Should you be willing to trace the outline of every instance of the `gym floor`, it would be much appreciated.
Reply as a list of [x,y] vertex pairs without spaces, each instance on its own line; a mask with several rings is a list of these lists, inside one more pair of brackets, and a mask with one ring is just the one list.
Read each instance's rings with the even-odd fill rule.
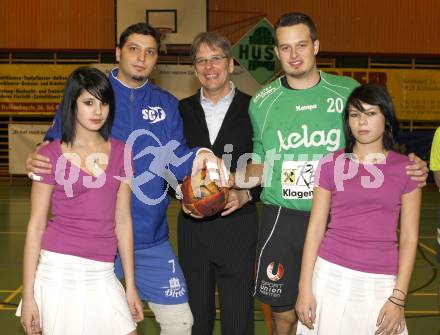
[[[30,185],[8,185],[0,185],[0,334],[9,335],[23,334],[18,320],[14,315],[16,307],[20,299],[21,287],[23,245],[29,212],[29,203]],[[436,227],[438,207],[440,206],[440,192],[432,185],[424,188],[418,253],[410,288],[410,292],[406,310],[406,318],[410,335],[440,335],[440,312],[438,307],[439,265],[436,261]],[[155,322],[150,310],[145,309],[146,319],[138,326],[138,334],[159,334],[159,329]],[[174,247],[176,246],[176,221],[179,205],[176,201],[172,201],[169,207],[168,214],[170,226],[170,238]],[[255,309],[255,333],[258,335],[269,334],[260,305],[257,301]],[[218,313],[214,334],[220,334],[219,319]]]

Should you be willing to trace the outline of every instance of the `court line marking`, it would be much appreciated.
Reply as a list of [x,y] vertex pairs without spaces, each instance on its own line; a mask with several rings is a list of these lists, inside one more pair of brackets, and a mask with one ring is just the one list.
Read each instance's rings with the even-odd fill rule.
[[436,310],[428,311],[422,311],[416,310],[418,311],[405,311],[405,315],[410,314],[418,314],[416,315],[423,314],[429,314],[440,315],[440,311]]
[[[22,292],[22,290],[23,286],[21,284],[17,289],[12,292],[9,296],[5,298],[2,302],[7,303],[8,303],[13,300],[16,296]],[[1,310],[5,308],[4,305],[0,304],[0,310]]]
[[23,286],[21,285],[15,290],[5,299],[2,301],[8,303],[14,299],[15,297],[16,296],[22,292]]
[[421,242],[418,242],[419,245],[426,250],[430,252],[434,255],[436,255],[436,250],[433,249],[425,244]]
[[5,234],[5,235],[10,234],[12,235],[17,234],[21,234],[19,235],[24,234],[26,234],[26,232],[17,232],[14,231],[10,232],[0,232],[0,235]]
[[[434,315],[439,315],[440,317],[440,311],[436,310],[431,310],[433,311],[405,311],[405,315],[411,314],[416,315],[421,315],[425,314]],[[8,306],[6,307],[2,307],[0,304],[0,311],[15,311],[16,309],[16,307],[12,307]],[[153,314],[152,313],[151,310],[147,309],[144,309],[144,312]],[[262,321],[264,320],[260,320],[258,321]],[[259,312],[261,312],[260,310]]]
[[[436,310],[428,311],[419,310],[415,311],[405,311],[405,315],[410,314],[418,314],[416,315],[425,314],[429,314],[440,315],[440,311]],[[15,311],[16,309],[16,307],[4,307],[2,308],[0,304],[0,311]],[[144,312],[148,313],[152,313],[150,309],[144,309]]]
[[436,296],[439,294],[437,293],[425,293],[422,292],[418,293],[414,293],[408,294],[411,296]]

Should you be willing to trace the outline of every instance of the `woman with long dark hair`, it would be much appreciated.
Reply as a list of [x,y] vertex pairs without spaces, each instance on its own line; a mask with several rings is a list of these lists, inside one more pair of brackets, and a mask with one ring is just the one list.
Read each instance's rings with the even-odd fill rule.
[[[394,151],[398,129],[398,124],[390,96],[383,87],[369,84],[356,87],[349,98],[344,113],[345,148],[323,157],[320,162],[315,180],[313,204],[304,248],[296,309],[300,322],[297,334],[320,334],[359,335],[407,333],[404,316],[404,310],[408,288],[416,254],[421,196],[421,191],[406,173],[405,168],[409,158]],[[399,241],[396,233],[400,214],[400,236]]]
[[[67,80],[62,103],[62,139],[53,141],[39,151],[49,158],[54,168],[52,174],[42,174],[39,181],[33,181],[31,195],[31,209],[25,242],[22,299],[17,314],[26,333],[35,335],[41,331],[45,334],[136,334],[136,321],[143,320],[143,307],[137,293],[134,280],[133,239],[130,200],[131,155],[123,143],[109,137],[114,115],[114,99],[111,84],[102,72],[93,68],[82,67],[75,70]],[[114,261],[117,248],[121,257],[125,275],[126,293],[114,273]],[[49,207],[53,216],[48,220]]]

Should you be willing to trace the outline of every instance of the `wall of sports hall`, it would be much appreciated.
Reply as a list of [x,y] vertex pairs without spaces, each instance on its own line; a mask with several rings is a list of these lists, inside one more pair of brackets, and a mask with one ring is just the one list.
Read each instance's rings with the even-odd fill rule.
[[[374,82],[385,85],[392,95],[403,131],[400,140],[402,151],[414,152],[428,162],[433,132],[440,124],[440,23],[438,19],[440,0],[372,0],[366,1],[322,0],[98,0],[58,1],[54,0],[1,0],[0,6],[0,334],[22,334],[18,321],[12,314],[20,297],[21,261],[25,227],[29,210],[29,182],[25,174],[24,159],[40,140],[50,124],[60,99],[66,77],[77,66],[91,64],[107,72],[116,65],[114,50],[120,33],[130,24],[147,21],[161,29],[163,42],[157,67],[152,76],[153,81],[179,98],[191,95],[198,88],[189,53],[192,39],[200,31],[217,31],[229,38],[233,45],[242,43],[255,26],[266,20],[273,25],[282,13],[296,11],[309,14],[317,25],[320,48],[317,63],[320,70],[353,77],[361,83]],[[423,192],[423,206],[418,254],[406,314],[410,334],[423,335],[435,335],[440,333],[440,313],[438,307],[439,268],[436,259],[436,229],[440,195],[430,176]],[[244,63],[236,60],[236,66],[232,79],[241,90],[253,95],[262,85],[281,74],[276,71],[262,82],[256,79]],[[267,317],[267,308],[257,303],[255,313],[256,334],[270,334],[270,321]],[[139,326],[139,334],[160,334],[152,316],[151,311],[146,310],[147,319]],[[170,238],[175,246],[176,236],[176,216],[180,205],[173,201],[169,208]],[[214,334],[220,334],[217,320]]]

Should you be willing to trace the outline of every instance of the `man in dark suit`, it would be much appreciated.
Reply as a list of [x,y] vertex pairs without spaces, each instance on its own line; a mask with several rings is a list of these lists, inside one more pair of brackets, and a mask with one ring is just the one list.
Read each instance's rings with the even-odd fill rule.
[[[193,335],[212,334],[215,317],[215,285],[217,285],[219,296],[222,334],[233,335],[254,334],[254,306],[252,293],[258,220],[255,201],[259,196],[260,188],[249,190],[230,190],[227,205],[222,213],[211,218],[197,219],[187,211],[179,213],[178,226],[179,259],[187,282],[189,295],[189,303],[194,316]],[[184,133],[189,147],[209,147],[217,157],[231,157],[231,172],[235,171],[238,164],[245,165],[252,151],[252,128],[248,113],[250,96],[238,90],[230,80],[230,76],[234,68],[230,43],[225,37],[213,32],[206,32],[198,35],[194,40],[192,46],[192,58],[196,74],[202,87],[196,94],[180,101],[179,108],[184,124]]]

